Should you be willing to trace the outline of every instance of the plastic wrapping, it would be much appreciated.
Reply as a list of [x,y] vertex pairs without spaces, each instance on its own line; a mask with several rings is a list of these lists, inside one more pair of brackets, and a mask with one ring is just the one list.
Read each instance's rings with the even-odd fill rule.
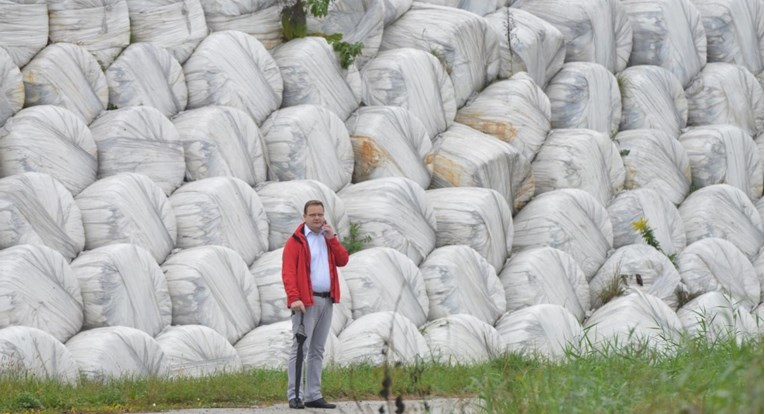
[[422,327],[422,334],[430,349],[433,359],[443,364],[461,365],[487,362],[500,356],[503,352],[502,339],[495,328],[473,316],[465,314],[456,314],[435,320]]
[[579,349],[584,336],[584,332],[580,324],[574,316],[564,307],[552,304],[540,304],[531,306],[503,315],[496,325],[506,351],[535,357],[543,356],[553,360],[559,360],[566,356],[567,351],[571,350],[575,351]]
[[25,97],[23,79],[21,72],[16,64],[8,53],[0,46],[0,126],[23,107]]
[[109,93],[106,78],[100,66],[93,56],[84,48],[73,44],[61,43],[54,43],[45,48],[32,59],[22,70],[25,95],[25,106],[49,104],[63,107],[81,116],[84,121],[89,124],[107,107]]
[[702,337],[713,343],[735,337],[739,344],[744,340],[752,340],[761,336],[756,319],[746,310],[736,305],[724,293],[713,291],[697,297],[686,304],[677,312],[680,320],[690,337]]
[[74,195],[95,181],[98,165],[96,144],[88,127],[79,116],[63,108],[50,105],[40,105],[24,109],[8,120],[0,129],[0,176],[7,176],[29,172],[36,172],[48,174],[54,177]]
[[675,137],[666,132],[659,130],[639,129],[620,132],[616,136],[614,140],[622,157],[625,173],[624,189],[649,188],[655,190],[674,204],[679,205],[690,191],[691,177],[691,169],[686,150]]
[[764,291],[763,291],[765,280],[764,276],[765,270],[764,263],[765,259],[764,254],[765,256],[765,250],[761,248],[759,252],[753,263],[752,261],[755,271],[756,275],[760,285],[760,304],[763,300]]
[[259,369],[287,371],[287,367],[290,350],[294,335],[292,329],[292,324],[290,320],[286,320],[280,322],[259,326],[248,333],[240,340],[235,344],[235,348],[241,360],[245,370]]
[[5,49],[19,68],[24,66],[41,50],[48,44],[49,22],[46,0],[5,0],[0,6],[0,48]]
[[85,230],[85,248],[90,250],[103,246],[118,243],[129,243],[138,245],[148,250],[158,263],[162,263],[175,245],[177,234],[176,220],[171,206],[162,190],[147,177],[139,174],[125,173],[99,180],[78,194],[75,200],[82,213],[82,223]]
[[337,363],[343,366],[362,364],[369,364],[373,366],[380,366],[386,363],[401,363],[409,365],[430,355],[430,350],[426,341],[415,325],[407,318],[400,314],[393,312],[379,312],[366,315],[354,321],[339,335],[340,351],[337,355]]
[[16,325],[30,326],[45,331],[60,341],[64,342],[81,330],[83,319],[83,305],[80,287],[70,267],[59,253],[45,246],[19,245],[0,250],[0,297],[4,298],[0,315],[0,328]]
[[426,51],[410,48],[402,48],[381,52],[365,66],[361,73],[362,85],[362,102],[367,106],[380,105],[398,106],[407,109],[423,123],[431,140],[452,125],[457,109],[454,87],[448,73],[435,56]]
[[764,332],[765,324],[765,311],[764,304],[761,302],[752,313],[754,319],[758,326],[759,332],[761,336]]
[[135,42],[153,42],[166,49],[182,64],[187,60],[197,46],[208,34],[204,11],[201,5],[201,0],[126,0],[129,9],[130,23],[130,33]]
[[659,129],[673,136],[677,136],[687,124],[688,112],[688,103],[682,86],[674,75],[663,67],[647,65],[629,67],[616,75],[621,95],[622,112],[619,131],[639,129]]
[[345,123],[353,145],[355,163],[351,182],[356,183],[376,178],[402,176],[417,182],[422,188],[427,189],[431,182],[432,167],[430,154],[432,146],[428,132],[422,122],[411,112],[401,107],[385,106],[360,107]]
[[212,105],[231,106],[244,111],[259,125],[275,110],[283,104],[282,95],[284,88],[282,75],[276,61],[256,38],[241,32],[233,31],[225,31],[212,33],[203,40],[183,66],[189,93],[188,108],[196,108]]
[[647,244],[640,232],[633,226],[642,219],[646,220],[648,226],[663,252],[668,255],[676,255],[686,247],[686,239],[684,223],[676,207],[669,201],[655,190],[647,188],[626,191],[618,194],[607,208],[614,234],[614,248],[635,244]]
[[280,13],[284,3],[280,0],[203,0],[202,3],[208,28],[212,31],[222,31],[231,30],[244,32],[254,37],[269,50],[282,43],[282,31]]
[[468,103],[458,111],[455,121],[495,137],[512,145],[522,153],[527,159],[532,160],[544,142],[551,127],[551,111],[550,100],[526,73],[514,75],[512,79],[493,83],[479,93],[477,97]]
[[605,261],[613,243],[613,230],[606,209],[590,194],[578,189],[563,189],[549,192],[536,197],[513,218],[514,228],[513,251],[518,252],[526,248],[548,246],[562,250],[571,255],[580,266],[589,281]]
[[507,305],[505,310],[512,312],[535,305],[544,304],[561,305],[581,322],[590,308],[590,290],[585,275],[575,260],[566,252],[550,247],[542,247],[528,249],[513,255],[501,270],[499,278],[504,287]]
[[59,252],[68,262],[82,251],[86,240],[81,212],[68,190],[50,175],[30,172],[11,176],[0,179],[0,218],[0,249],[22,244],[45,245]]
[[562,188],[579,188],[594,196],[603,206],[607,206],[615,194],[623,188],[626,172],[616,145],[606,134],[590,129],[553,129],[531,165],[536,185],[536,195]]
[[255,279],[250,273],[246,263],[234,250],[221,246],[203,246],[179,251],[171,256],[162,264],[173,305],[172,325],[204,325],[223,335],[232,345],[259,324],[261,315],[259,294]]
[[182,184],[185,168],[183,144],[175,127],[159,110],[148,106],[135,106],[105,112],[89,126],[98,148],[98,177],[102,178],[125,172],[143,174],[156,183],[168,196]]
[[395,21],[410,9],[413,3],[413,0],[382,0],[384,8],[384,24],[386,27]]
[[155,43],[133,43],[122,52],[105,72],[109,89],[109,105],[118,108],[143,105],[154,107],[164,115],[170,117],[185,109],[187,102],[188,92],[182,67],[174,57],[165,49]]
[[349,186],[338,193],[339,198],[344,202],[350,223],[359,223],[359,237],[371,236],[371,240],[363,247],[391,247],[406,255],[417,265],[434,249],[436,240],[436,219],[434,210],[428,202],[425,191],[414,182],[404,178],[392,177],[372,180]]
[[165,277],[161,269],[150,253],[141,247],[130,244],[113,244],[84,252],[73,261],[71,266],[81,288],[84,311],[83,329],[87,329],[110,326],[125,326],[139,329],[154,337],[171,323],[173,309]]
[[356,66],[360,68],[377,54],[382,39],[385,10],[384,4],[379,0],[337,0],[330,3],[328,13],[325,17],[317,18],[309,13],[307,17],[307,28],[309,32],[318,32],[328,34],[338,33],[342,34],[342,41],[350,43],[362,42],[363,46],[361,53],[354,60]]
[[299,105],[277,110],[263,123],[262,130],[268,153],[269,166],[268,175],[270,180],[285,181],[300,179],[313,179],[321,182],[334,191],[340,190],[351,182],[354,164],[354,155],[351,141],[343,121],[334,113],[323,107],[312,105]]
[[175,215],[178,231],[177,247],[185,249],[193,247],[215,245],[228,247],[238,253],[248,265],[269,249],[268,242],[269,227],[266,212],[256,192],[244,182],[234,177],[213,177],[186,184],[177,190],[169,199]]
[[410,10],[392,24],[385,28],[380,51],[406,47],[413,47],[436,55],[447,69],[454,87],[457,108],[463,106],[471,95],[481,90],[497,77],[500,65],[499,56],[499,40],[497,35],[485,19],[472,13],[452,8],[432,5],[415,2]]
[[68,349],[58,340],[46,332],[35,328],[23,326],[12,326],[0,330],[0,379],[7,379],[11,382],[32,378],[45,381],[47,380],[65,384],[75,384],[79,381],[80,375],[77,364]]
[[461,244],[470,246],[480,254],[498,271],[502,268],[512,249],[513,231],[512,213],[505,199],[497,191],[476,187],[455,187],[426,191],[428,202],[434,208],[437,224],[436,229],[436,247]]
[[264,140],[256,124],[247,113],[232,107],[210,105],[202,108],[186,111],[179,114],[172,120],[183,143],[186,168],[185,178],[188,182],[216,176],[232,176],[240,179],[251,185],[263,182],[267,179],[267,160]]
[[164,353],[168,368],[168,374],[170,378],[189,377],[201,377],[212,376],[224,373],[233,373],[242,371],[243,367],[241,359],[234,348],[225,338],[215,331],[205,326],[197,325],[183,325],[169,327],[156,336],[157,341]]

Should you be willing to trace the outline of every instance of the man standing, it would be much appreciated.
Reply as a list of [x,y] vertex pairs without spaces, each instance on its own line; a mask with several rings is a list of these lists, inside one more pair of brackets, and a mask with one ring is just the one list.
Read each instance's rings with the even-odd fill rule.
[[336,266],[346,266],[350,255],[340,242],[332,227],[325,222],[323,202],[316,200],[309,200],[304,207],[303,221],[286,243],[283,252],[282,276],[287,298],[287,303],[292,312],[292,321],[293,333],[296,333],[302,319],[307,337],[303,345],[304,351],[307,345],[306,372],[306,386],[304,391],[300,388],[305,399],[296,393],[296,370],[298,342],[293,338],[288,364],[288,398],[290,408],[335,408],[334,404],[326,403],[321,394],[321,376],[325,344],[329,333],[332,319],[332,305],[340,301],[340,289]]

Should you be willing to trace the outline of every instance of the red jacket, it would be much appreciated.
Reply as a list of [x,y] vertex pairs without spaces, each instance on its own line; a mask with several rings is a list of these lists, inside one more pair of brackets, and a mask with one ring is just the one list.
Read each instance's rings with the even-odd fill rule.
[[[310,253],[308,243],[304,233],[305,223],[301,223],[293,234],[287,241],[283,250],[282,265],[282,277],[287,297],[287,306],[300,299],[306,307],[314,304],[310,275]],[[340,291],[337,266],[341,267],[347,265],[349,258],[349,253],[336,237],[328,240],[326,238],[330,276],[330,296],[334,303],[338,303],[340,299]]]

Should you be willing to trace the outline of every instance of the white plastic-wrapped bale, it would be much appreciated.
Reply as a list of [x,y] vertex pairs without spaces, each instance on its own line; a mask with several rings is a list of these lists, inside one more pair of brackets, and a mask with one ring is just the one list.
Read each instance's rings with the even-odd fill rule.
[[674,204],[679,205],[683,201],[690,190],[691,180],[691,169],[686,150],[675,137],[664,131],[647,129],[637,129],[618,133],[614,140],[622,157],[625,173],[624,189],[650,188],[655,190]]
[[584,190],[596,198],[603,206],[607,206],[616,193],[622,189],[625,181],[626,173],[619,151],[615,143],[604,133],[589,129],[554,129],[548,134],[548,138],[531,164],[537,195],[562,188],[576,188]]
[[349,235],[350,224],[344,204],[334,191],[319,181],[311,180],[292,180],[279,182],[267,182],[257,187],[256,189],[267,215],[269,224],[269,250],[274,250],[282,247],[303,221],[305,203],[310,200],[318,200],[323,202],[325,218],[342,240]]
[[531,248],[515,254],[509,259],[499,274],[499,278],[503,285],[507,304],[506,311],[514,312],[524,308],[541,304],[550,304],[559,305],[565,308],[580,321],[584,319],[586,313],[590,308],[590,290],[584,273],[572,256],[561,250],[547,247]]
[[700,126],[718,124],[730,124],[740,127],[753,137],[763,133],[763,87],[751,73],[742,66],[726,63],[709,63],[704,68],[694,79],[685,90],[689,108],[688,119],[688,126]]
[[169,257],[162,265],[162,269],[166,276],[168,288],[173,305],[172,325],[203,325],[213,329],[223,335],[232,345],[259,324],[261,314],[259,293],[255,279],[250,273],[246,263],[234,250],[221,246],[202,246],[194,248],[182,250]]
[[491,325],[505,312],[507,304],[504,287],[497,275],[497,271],[479,254],[469,246],[458,245],[454,246],[446,246],[435,249],[426,258],[420,266],[425,283],[429,304],[428,320],[432,321],[443,317],[462,313],[471,315]]
[[456,114],[457,107],[454,88],[448,74],[436,57],[426,51],[410,48],[402,48],[381,52],[365,66],[361,72],[362,86],[362,102],[369,106],[398,106],[409,110],[423,123],[431,140],[452,125]]
[[323,37],[307,37],[292,40],[276,48],[272,52],[273,57],[277,64],[284,82],[284,88],[282,96],[282,107],[287,107],[306,104],[316,105],[331,111],[344,120],[359,106],[361,99],[361,81],[357,66],[351,65],[347,70],[341,67],[333,49]]
[[454,86],[456,103],[457,107],[462,107],[471,95],[481,90],[498,76],[499,68],[499,40],[497,35],[485,19],[472,13],[457,9],[415,2],[410,10],[393,23],[385,28],[380,51],[406,47],[416,48],[436,55],[445,66]]
[[151,42],[165,48],[182,64],[187,60],[197,46],[208,34],[204,11],[199,0],[126,0],[128,5],[130,21],[130,33],[135,42]]
[[728,184],[743,191],[751,200],[755,201],[763,195],[763,156],[758,151],[757,145],[745,131],[735,126],[729,125],[712,125],[700,127],[689,128],[680,135],[679,141],[686,149],[690,163],[692,176],[692,185],[697,188],[715,184]]
[[147,249],[158,263],[162,263],[175,245],[177,234],[176,221],[172,207],[161,188],[147,177],[139,174],[124,173],[97,181],[78,194],[75,200],[82,213],[82,223],[85,230],[85,248],[91,250],[103,246],[118,243],[132,243]]
[[445,364],[475,364],[489,361],[503,353],[502,338],[495,328],[473,316],[465,314],[458,314],[444,317],[433,321],[422,327],[422,334],[429,347],[434,361]]
[[689,336],[694,338],[699,337],[705,338],[713,343],[731,338],[736,338],[737,342],[748,340],[761,336],[756,319],[750,314],[748,309],[741,308],[722,292],[712,291],[699,296],[684,305],[677,313],[680,320]]
[[185,249],[193,247],[215,245],[228,247],[238,253],[248,265],[269,249],[268,242],[269,227],[266,212],[258,195],[248,184],[234,177],[213,177],[185,184],[174,193],[169,199],[176,218],[178,233],[177,247]]
[[182,141],[173,123],[157,109],[149,106],[134,106],[105,112],[89,125],[98,149],[98,179],[121,173],[139,173],[153,180],[168,196],[182,184],[185,171],[185,162]]
[[565,308],[559,305],[549,304],[539,304],[504,314],[497,323],[496,327],[506,351],[532,356],[542,356],[554,360],[562,359],[569,350],[578,350],[584,337],[584,332],[578,320]]
[[268,154],[268,176],[270,180],[285,181],[300,179],[310,179],[320,181],[334,191],[338,191],[351,182],[354,165],[354,153],[350,137],[342,120],[335,113],[321,106],[309,105],[299,105],[281,109],[272,113],[262,126],[262,130]]
[[68,262],[83,250],[86,237],[81,212],[68,190],[54,178],[46,174],[30,172],[11,176],[0,179],[0,213],[4,219],[0,221],[0,249],[22,244],[45,245],[59,252]]
[[764,275],[765,269],[764,263],[765,261],[765,249],[760,249],[759,253],[755,259],[752,263],[756,273],[756,275],[760,285],[760,304],[763,300],[765,279]]
[[726,184],[716,184],[693,192],[678,208],[685,225],[687,243],[690,244],[702,239],[712,237],[718,237],[729,241],[741,250],[750,261],[754,260],[763,245],[763,223],[754,205],[743,191]]
[[81,290],[84,307],[84,316],[83,329],[89,329],[110,326],[126,326],[141,330],[153,337],[170,325],[172,318],[172,305],[164,274],[152,255],[143,248],[132,244],[113,244],[84,252],[71,263],[72,270],[78,281]]
[[103,382],[124,378],[129,379],[146,379],[152,377],[165,377],[168,372],[168,364],[167,359],[162,349],[156,340],[143,331],[129,327],[118,326],[98,328],[80,332],[65,344],[79,367],[80,373],[89,380]]
[[615,76],[620,89],[622,112],[619,130],[650,129],[659,129],[673,136],[677,136],[687,124],[688,112],[688,104],[683,87],[675,76],[667,70],[658,66],[640,65],[627,68]]
[[562,250],[571,255],[580,266],[589,281],[605,261],[613,245],[613,229],[606,210],[592,195],[582,190],[574,189],[563,189],[549,192],[536,197],[513,218],[514,227],[513,250],[519,252],[527,248],[548,246]]
[[355,183],[377,178],[401,176],[415,181],[424,189],[429,188],[432,172],[432,157],[429,156],[432,146],[429,134],[423,123],[411,112],[404,108],[391,106],[371,106],[360,108],[352,114],[346,123],[353,147],[355,164],[351,181]]
[[677,267],[687,291],[691,294],[697,294],[718,291],[725,293],[739,306],[744,306],[748,311],[754,308],[760,301],[760,284],[753,266],[735,245],[725,240],[713,237],[700,240],[688,246],[677,258]]
[[337,193],[345,205],[350,222],[359,223],[358,231],[361,237],[371,236],[371,240],[363,247],[391,247],[406,255],[417,265],[435,248],[437,223],[434,210],[428,202],[425,190],[411,180],[398,177],[391,177],[372,180],[350,186]]
[[397,312],[411,320],[419,328],[427,322],[429,303],[423,276],[419,268],[405,255],[393,249],[384,247],[375,247],[352,254],[348,263],[343,269],[343,275],[347,283],[353,299],[353,318],[357,319],[372,313],[387,311]]
[[764,331],[765,325],[765,307],[762,301],[752,312],[753,317],[757,323],[760,335],[762,335]]
[[762,220],[765,220],[765,197],[760,197],[755,203],[755,207],[757,210]]
[[619,72],[625,68],[632,50],[633,32],[627,13],[619,0],[585,0],[572,3],[567,0],[508,0],[511,6],[531,13],[555,26],[563,34],[566,45],[566,62],[581,61],[599,63],[613,73]]
[[224,31],[214,33],[206,37],[195,50],[183,67],[189,93],[188,100],[188,108],[196,108],[212,105],[232,106],[248,113],[259,126],[271,113],[282,105],[282,95],[284,88],[282,74],[275,60],[255,37],[236,31]]
[[154,43],[133,43],[124,50],[108,68],[105,73],[109,90],[109,99],[110,107],[119,108],[143,105],[154,107],[166,116],[170,117],[185,109],[187,102],[188,92],[182,67],[174,57],[164,48]]
[[505,7],[485,16],[489,25],[495,32],[499,39],[500,70],[498,75],[500,79],[509,78],[518,73],[527,72],[538,86],[544,87],[548,82],[561,68],[564,62],[566,51],[565,41],[563,35],[556,27],[532,14],[520,9]]
[[84,47],[95,56],[103,69],[107,68],[126,46],[130,45],[130,21],[127,0],[64,0],[48,2],[49,32],[50,41],[56,43],[60,42],[77,44]]
[[520,151],[513,146],[465,125],[456,123],[439,136],[434,144],[433,161],[434,172],[430,188],[469,187],[489,188],[498,191],[505,199],[514,211],[518,210],[534,195],[535,183],[531,163]]
[[513,231],[512,213],[506,201],[501,194],[494,190],[477,187],[455,187],[453,188],[435,189],[426,191],[428,201],[435,211],[436,219],[436,247],[461,244],[470,246],[485,258],[497,271],[501,269],[512,249]]
[[78,383],[80,375],[78,366],[68,349],[58,340],[49,334],[39,329],[25,326],[11,326],[0,330],[0,379],[14,381],[33,379],[56,382],[70,385]]
[[622,115],[621,96],[616,77],[603,66],[597,63],[585,62],[570,62],[563,65],[562,69],[551,79],[546,88],[545,92],[549,98],[551,107],[551,124],[553,128],[586,128],[595,130],[610,136],[618,131]]
[[49,32],[49,20],[46,0],[4,0],[0,7],[0,48],[6,50],[16,64],[20,68],[24,66],[41,50],[47,45]]
[[414,0],[382,0],[384,8],[384,23],[385,27],[386,27],[394,22],[411,8]]
[[241,360],[245,370],[260,369],[276,370],[287,371],[288,358],[294,335],[292,328],[292,323],[289,319],[284,321],[258,326],[245,335],[234,345],[235,349]]
[[39,53],[22,69],[25,97],[25,106],[49,104],[63,107],[81,116],[84,121],[89,124],[107,107],[109,93],[106,78],[99,64],[95,59],[85,48],[73,44],[61,43],[53,43]]
[[363,364],[369,364],[375,366],[380,366],[386,363],[401,363],[409,365],[430,355],[430,350],[426,341],[415,325],[407,318],[399,313],[391,312],[379,312],[366,315],[352,322],[339,336],[340,348],[341,352],[337,356],[337,364],[344,366]]
[[307,15],[307,28],[309,32],[316,32],[329,34],[338,33],[342,34],[342,41],[353,44],[359,42],[363,44],[361,52],[354,61],[357,67],[362,67],[377,54],[382,39],[384,22],[385,6],[380,0],[337,0],[330,3],[327,15],[321,18],[317,18],[312,14]]
[[280,0],[253,0],[249,1],[233,0],[205,0],[201,2],[208,28],[213,32],[231,30],[244,32],[256,38],[263,46],[269,50],[282,43],[282,31],[280,13],[284,3]]
[[180,113],[172,120],[183,143],[186,169],[185,177],[188,182],[216,176],[232,176],[240,179],[252,186],[267,180],[267,160],[264,140],[257,125],[247,113],[232,107],[212,105]]
[[203,377],[227,373],[233,373],[242,371],[243,367],[241,359],[232,345],[222,335],[210,328],[200,325],[181,325],[169,327],[156,336],[156,340],[163,351],[168,368],[168,376],[172,378],[193,377]]
[[619,193],[607,208],[614,235],[614,248],[635,244],[646,244],[640,230],[634,227],[643,224],[652,231],[653,236],[663,252],[668,255],[676,255],[686,247],[686,237],[684,223],[676,207],[668,200],[656,191],[650,188],[640,188],[635,190],[630,190]]
[[706,32],[706,53],[708,62],[725,62],[745,66],[753,74],[762,73],[763,69],[763,2],[759,0],[691,0],[699,12]]
[[628,295],[614,299],[596,310],[585,323],[583,328],[586,332],[587,340],[597,350],[604,352],[617,352],[622,349],[632,346],[640,347],[644,346],[663,352],[673,352],[680,340],[683,330],[683,326],[674,310],[660,299],[654,296],[638,290]]
[[23,77],[19,68],[5,49],[0,46],[0,126],[23,107],[25,97],[24,90]]
[[521,152],[527,159],[532,160],[544,142],[551,127],[551,107],[549,98],[526,73],[515,74],[510,80],[499,81],[491,84],[458,111],[455,121],[475,129],[509,143]]
[[505,5],[506,0],[416,0],[417,3],[425,3],[461,9],[481,16],[485,16],[496,11],[499,8]]
[[88,127],[79,116],[61,107],[49,105],[40,105],[24,109],[6,121],[0,129],[0,176],[7,176],[29,172],[36,172],[48,174],[54,177],[74,195],[95,181],[98,165],[96,144]]
[[19,245],[0,250],[0,297],[4,298],[2,310],[0,314],[0,328],[16,325],[23,325],[40,329],[50,334],[58,340],[64,342],[81,330],[83,319],[83,305],[80,287],[69,265],[59,253],[45,246]]

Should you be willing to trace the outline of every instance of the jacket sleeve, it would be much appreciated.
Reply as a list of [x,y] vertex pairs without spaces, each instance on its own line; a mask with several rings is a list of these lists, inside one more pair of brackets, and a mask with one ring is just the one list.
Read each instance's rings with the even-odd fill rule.
[[343,267],[348,263],[349,259],[349,254],[345,248],[339,240],[337,236],[327,241],[329,242],[330,250],[333,256],[335,265],[339,267]]
[[282,278],[287,298],[287,308],[294,302],[300,299],[299,292],[297,285],[297,273],[298,257],[297,246],[292,240],[288,240],[283,251],[282,262]]

